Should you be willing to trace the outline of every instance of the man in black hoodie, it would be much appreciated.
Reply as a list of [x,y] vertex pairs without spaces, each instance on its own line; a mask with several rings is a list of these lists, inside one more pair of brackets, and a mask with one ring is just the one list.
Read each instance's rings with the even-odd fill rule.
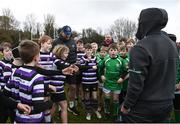
[[141,11],[140,15],[139,20],[138,30],[136,36],[139,40],[137,44],[132,48],[130,52],[129,75],[129,83],[126,97],[124,103],[121,108],[122,116],[124,122],[166,122],[169,116],[172,109],[173,102],[177,68],[178,56],[177,48],[175,43],[170,40],[169,36],[165,33],[160,30],[165,27],[167,23],[168,19],[167,13],[164,9],[154,8],[149,8]]

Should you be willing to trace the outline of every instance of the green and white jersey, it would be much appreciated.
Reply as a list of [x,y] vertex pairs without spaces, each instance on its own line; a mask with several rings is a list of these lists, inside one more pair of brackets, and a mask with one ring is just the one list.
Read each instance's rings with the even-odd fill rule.
[[102,71],[104,71],[104,75],[106,78],[105,83],[104,81],[104,86],[105,88],[113,91],[117,90],[121,90],[122,88],[122,84],[117,83],[118,80],[122,74],[123,70],[124,70],[123,67],[124,67],[123,65],[122,58],[118,57],[118,56],[115,58],[110,58],[108,55],[104,60],[102,64]]

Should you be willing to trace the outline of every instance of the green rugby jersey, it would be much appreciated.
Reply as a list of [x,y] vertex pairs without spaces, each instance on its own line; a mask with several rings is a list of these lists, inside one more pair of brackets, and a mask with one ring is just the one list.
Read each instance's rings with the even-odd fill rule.
[[108,56],[106,57],[105,57],[101,65],[100,66],[101,74],[102,76],[104,71],[104,77],[105,75],[106,79],[104,83],[104,87],[106,88],[114,91],[115,90],[121,90],[122,88],[122,84],[117,83],[118,79],[120,78],[122,74],[124,69],[122,68],[124,68],[122,60],[123,59],[118,56],[115,58],[111,58]]

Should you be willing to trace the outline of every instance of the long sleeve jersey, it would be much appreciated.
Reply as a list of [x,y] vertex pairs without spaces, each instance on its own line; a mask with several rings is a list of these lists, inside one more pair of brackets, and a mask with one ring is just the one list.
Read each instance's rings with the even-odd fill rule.
[[122,58],[121,58],[117,56],[116,58],[112,58],[109,56],[107,56],[103,61],[101,65],[100,64],[101,74],[102,76],[104,72],[104,75],[106,79],[104,83],[104,87],[111,90],[121,90],[122,86],[121,84],[117,83],[118,79],[122,76],[123,72],[124,68],[123,70],[123,65]]

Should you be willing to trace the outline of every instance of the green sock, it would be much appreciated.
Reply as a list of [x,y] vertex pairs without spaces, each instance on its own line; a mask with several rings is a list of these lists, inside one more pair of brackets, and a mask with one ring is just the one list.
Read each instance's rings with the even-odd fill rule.
[[174,110],[175,114],[175,121],[176,123],[180,123],[180,110]]
[[113,101],[113,116],[117,116],[119,113],[119,102],[117,101]]
[[106,113],[110,113],[110,97],[105,97],[104,102],[104,112]]

